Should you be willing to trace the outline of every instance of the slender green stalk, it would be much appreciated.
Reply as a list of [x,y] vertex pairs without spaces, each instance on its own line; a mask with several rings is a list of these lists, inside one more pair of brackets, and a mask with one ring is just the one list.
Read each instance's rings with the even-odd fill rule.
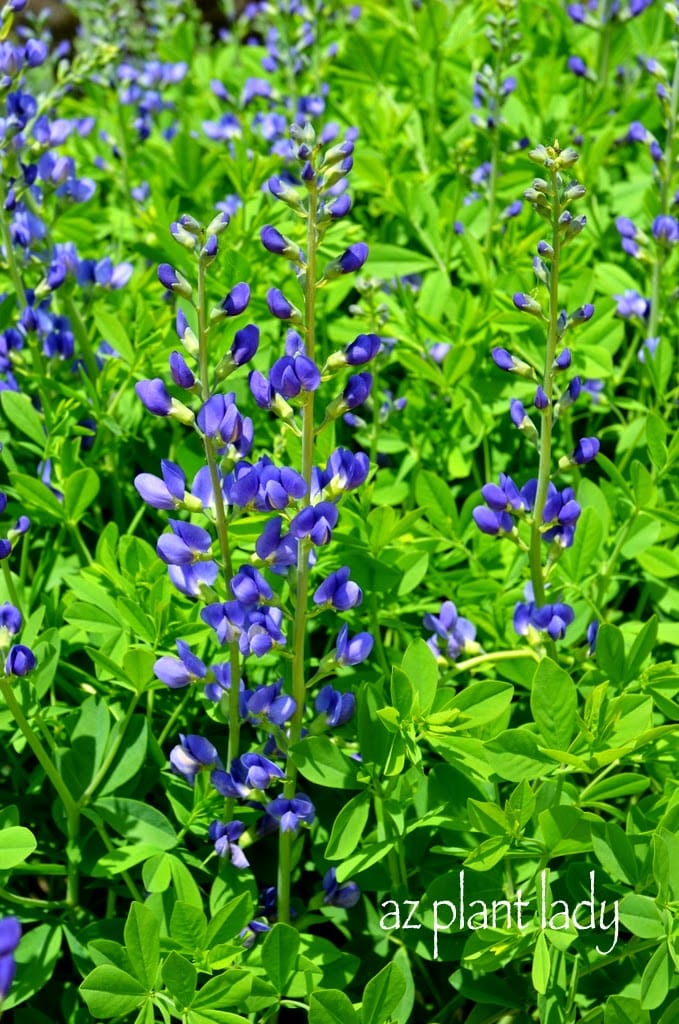
[[[290,725],[290,746],[294,745],[301,736],[305,697],[305,670],[307,607],[309,584],[309,559],[310,543],[307,537],[299,540],[292,642],[292,693],[296,706]],[[315,360],[316,253],[318,242],[317,219],[318,199],[316,182],[312,181],[309,185],[309,202],[307,226],[307,262],[304,287],[305,293],[305,351],[310,360]],[[281,921],[290,922],[290,898],[293,832],[281,832],[279,847],[278,886],[278,916]],[[306,396],[302,410],[302,474],[307,486],[305,505],[310,503],[314,442],[314,391],[309,391]],[[294,763],[289,759],[284,794],[287,799],[293,799],[296,789],[297,769]]]
[[539,660],[538,656],[532,648],[526,649],[491,652],[476,656],[460,662],[454,662],[453,667],[458,671],[462,671],[471,669],[482,665],[504,660],[522,659],[528,657]]
[[92,393],[96,406],[100,409],[99,397],[96,388],[96,382],[99,372],[97,367],[95,354],[91,344],[89,334],[75,303],[70,295],[63,295],[61,299],[65,310],[69,318],[90,379],[92,383]]
[[3,558],[2,565],[2,570],[9,598],[12,604],[21,612],[21,607],[18,596],[7,560]]
[[[214,444],[211,438],[204,436],[203,441],[206,460],[209,470],[215,502],[215,521],[227,593],[234,574],[233,569],[223,493]],[[239,686],[240,678],[240,654],[237,640],[229,643],[231,682],[229,694],[229,717],[228,764],[238,757],[240,742]],[[201,396],[203,402],[207,401],[210,396],[208,373],[208,355],[206,314],[205,267],[199,262],[198,279],[198,320],[199,364]],[[232,809],[232,803],[227,801],[227,816]]]
[[17,725],[61,800],[66,812],[68,841],[66,850],[67,854],[67,904],[73,908],[77,907],[78,899],[79,877],[76,845],[79,829],[80,809],[64,782],[54,762],[27,720],[6,676],[0,676],[0,691]]
[[538,606],[545,604],[545,589],[541,554],[543,515],[551,474],[554,366],[558,336],[558,294],[561,242],[559,224],[561,212],[557,171],[550,170],[552,193],[551,219],[552,225],[552,243],[553,255],[551,260],[549,321],[542,386],[548,401],[546,408],[542,411],[540,437],[538,478],[531,530],[529,555],[531,578],[535,601]]
[[76,810],[76,803],[62,779],[56,766],[27,720],[6,676],[0,676],[0,691],[17,725],[63,803],[67,812]]
[[399,861],[392,836],[390,834],[389,818],[384,806],[385,797],[378,781],[375,779],[373,802],[377,824],[377,841],[383,844],[390,843],[387,855],[387,862],[392,892],[399,892],[403,887],[405,880],[401,876]]

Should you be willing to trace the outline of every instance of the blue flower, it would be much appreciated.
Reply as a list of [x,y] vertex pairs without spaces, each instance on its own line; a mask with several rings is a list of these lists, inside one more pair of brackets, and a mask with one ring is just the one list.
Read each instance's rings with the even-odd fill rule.
[[196,776],[202,769],[213,769],[222,767],[222,763],[214,746],[211,742],[197,735],[186,735],[180,734],[180,743],[171,750],[169,758],[173,772],[183,777],[193,786]]
[[328,726],[333,727],[341,726],[351,719],[355,711],[356,703],[355,695],[351,692],[343,693],[334,689],[332,685],[328,684],[319,691],[315,701],[315,709],[318,714],[325,713]]
[[354,907],[360,899],[361,895],[361,890],[357,883],[351,881],[340,884],[337,880],[336,875],[336,869],[332,866],[325,874],[322,882],[322,886],[325,893],[324,904],[340,907],[347,909]]
[[257,723],[261,717],[277,726],[283,726],[293,715],[296,709],[296,703],[294,699],[286,694],[281,693],[283,681],[279,680],[272,684],[260,686],[252,693],[245,691],[241,698],[241,714]]
[[237,819],[227,823],[216,820],[210,824],[208,831],[208,837],[214,844],[215,852],[222,857],[228,857],[235,868],[248,868],[249,863],[244,853],[237,843],[245,830],[245,824]]
[[156,677],[170,688],[182,688],[199,679],[204,679],[207,674],[207,669],[204,663],[195,655],[191,651],[187,643],[181,640],[177,640],[177,646],[179,657],[163,656],[154,663],[154,673]]
[[297,832],[302,823],[311,824],[315,817],[315,808],[309,799],[301,793],[291,799],[280,797],[276,798],[267,805],[266,814],[278,822],[282,832],[290,831]]
[[348,632],[348,627],[346,623],[341,629],[337,639],[335,656],[338,665],[354,666],[363,662],[370,656],[374,643],[374,638],[370,633],[362,632],[350,638]]
[[21,925],[18,919],[13,915],[0,919],[0,1003],[8,993],[15,973],[15,965],[14,954],[21,937]]
[[21,676],[25,676],[36,667],[37,661],[35,656],[31,649],[25,645],[21,644],[17,644],[10,648],[5,664],[5,673],[8,675]]
[[211,781],[213,785],[221,795],[231,798],[247,798],[255,791],[263,791],[275,780],[285,779],[285,774],[279,766],[265,756],[255,753],[247,753],[232,761],[229,773],[222,770],[214,771],[211,776]]
[[451,660],[455,660],[460,653],[478,649],[478,644],[475,643],[476,629],[472,622],[459,616],[455,604],[451,601],[443,601],[438,615],[426,614],[423,619],[424,626],[434,631],[433,635],[426,642],[436,657],[443,653]]
[[362,601],[363,595],[361,588],[354,582],[349,579],[350,571],[349,567],[344,567],[331,574],[319,585],[313,596],[314,603],[318,605],[328,604],[338,611],[345,611],[358,605]]
[[517,633],[522,636],[530,635],[531,630],[547,633],[553,641],[564,637],[567,628],[574,620],[574,612],[571,606],[562,602],[557,602],[543,605],[539,607],[535,603],[531,584],[526,584],[525,593],[528,601],[516,603],[513,619],[514,627]]
[[191,565],[198,561],[204,561],[203,556],[209,552],[212,544],[212,537],[205,529],[190,523],[174,520],[169,521],[173,534],[162,534],[157,543],[157,553],[164,562],[169,565]]
[[338,510],[332,502],[322,501],[316,505],[305,507],[295,516],[290,524],[290,534],[298,539],[309,536],[313,543],[317,545],[327,544],[331,538],[331,532],[338,520]]

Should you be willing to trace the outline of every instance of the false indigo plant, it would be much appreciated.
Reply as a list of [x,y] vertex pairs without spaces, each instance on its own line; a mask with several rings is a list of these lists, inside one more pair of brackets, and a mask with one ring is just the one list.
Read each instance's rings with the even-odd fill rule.
[[[178,658],[166,655],[156,660],[155,675],[171,689],[202,682],[210,699],[221,701],[229,727],[224,770],[214,745],[197,735],[183,737],[170,756],[173,770],[192,784],[203,770],[209,771],[213,790],[225,798],[225,821],[214,820],[208,832],[217,853],[238,867],[248,866],[243,847],[256,837],[234,814],[236,802],[244,800],[264,813],[257,832],[280,831],[277,900],[278,920],[290,921],[294,835],[316,818],[313,804],[298,788],[294,750],[304,732],[307,689],[341,666],[356,666],[368,657],[374,640],[368,632],[350,636],[346,624],[312,676],[308,667],[307,637],[310,618],[325,609],[343,613],[361,604],[362,592],[344,567],[320,579],[316,567],[338,521],[338,501],[365,481],[369,467],[367,456],[336,448],[323,468],[315,463],[316,437],[339,417],[362,404],[370,393],[371,375],[366,370],[344,374],[368,364],[381,348],[378,336],[361,334],[343,350],[321,356],[316,335],[316,293],[336,277],[358,271],[367,259],[367,245],[358,241],[321,267],[321,246],[326,232],[351,207],[345,192],[352,161],[353,132],[339,142],[332,127],[317,138],[307,122],[290,129],[300,176],[293,185],[272,177],[269,192],[303,219],[306,234],[301,246],[269,224],[260,231],[263,249],[286,260],[294,270],[300,295],[292,302],[280,288],[271,288],[265,298],[272,316],[288,325],[284,354],[272,364],[268,377],[253,369],[248,378],[255,405],[274,414],[301,443],[300,466],[277,466],[268,455],[247,462],[254,443],[253,421],[239,411],[234,392],[223,394],[223,380],[256,356],[260,329],[250,323],[236,331],[228,353],[215,366],[210,362],[223,321],[243,315],[251,295],[246,282],[235,284],[219,304],[208,310],[207,273],[217,255],[229,218],[223,212],[206,227],[187,214],[171,225],[172,236],[195,260],[196,286],[169,264],[160,264],[158,278],[166,290],[194,308],[195,331],[180,307],[176,329],[187,356],[175,350],[170,357],[170,376],[187,401],[173,397],[160,377],[136,384],[138,397],[153,415],[172,418],[199,433],[205,462],[189,489],[182,468],[164,460],[160,478],[144,472],[134,480],[139,494],[152,507],[199,516],[208,528],[185,519],[169,518],[170,532],[159,537],[157,549],[177,590],[202,604],[201,617],[228,652],[228,661],[207,666],[183,640],[178,641]],[[336,728],[346,723],[354,712],[354,697],[327,684],[316,696],[317,729]],[[291,662],[288,676],[250,690],[246,684],[248,658],[261,658],[279,649]],[[231,536],[231,524],[250,510],[267,518],[255,543],[254,564],[240,561]],[[262,751],[241,752],[242,721],[257,725],[267,733]],[[340,391],[319,410],[315,395],[326,384]],[[333,889],[332,901],[355,901],[355,890]],[[280,795],[267,799],[265,791],[282,784]],[[195,411],[186,403],[193,394],[199,402]]]
[[[664,277],[669,266],[676,267],[676,248],[679,243],[679,220],[671,213],[677,207],[677,193],[673,191],[676,175],[675,151],[679,105],[679,45],[674,38],[674,67],[670,75],[661,62],[653,58],[642,61],[644,69],[656,80],[656,95],[661,112],[662,134],[660,140],[640,122],[634,122],[621,142],[647,145],[651,154],[656,196],[655,215],[647,231],[639,228],[636,222],[627,216],[619,216],[615,221],[623,251],[642,265],[650,265],[651,276],[648,300],[632,289],[622,296],[614,296],[618,301],[617,314],[638,326],[643,336],[638,358],[646,364],[657,398],[662,394],[671,374],[673,360],[670,343],[663,341]],[[675,24],[679,26],[679,12],[669,4],[666,11]],[[631,347],[621,369],[622,379],[634,353]]]
[[[485,240],[486,256],[490,259],[494,233],[497,225],[496,208],[501,145],[502,109],[507,99],[517,87],[516,77],[506,71],[522,60],[518,46],[522,35],[517,31],[518,23],[515,0],[497,0],[498,14],[486,15],[486,37],[493,52],[493,64],[486,64],[475,74],[473,97],[473,105],[478,112],[471,115],[471,122],[490,139],[490,160],[483,163],[472,172],[471,179],[473,185],[484,187],[486,193],[487,223]],[[521,209],[521,201],[516,201],[504,212],[504,218],[518,215]]]
[[[481,492],[486,504],[475,508],[473,514],[477,526],[484,534],[508,538],[528,554],[530,581],[526,589],[526,602],[517,603],[513,623],[518,634],[528,636],[531,642],[542,642],[546,633],[551,643],[564,636],[575,615],[570,605],[555,598],[549,580],[563,550],[571,546],[581,510],[571,486],[559,490],[553,481],[553,428],[562,414],[580,393],[581,381],[577,376],[560,388],[557,378],[571,366],[571,350],[565,346],[566,335],[594,315],[594,307],[589,303],[569,313],[559,307],[559,281],[563,250],[586,226],[586,216],[573,216],[569,207],[586,193],[583,185],[566,176],[579,157],[571,147],[561,150],[557,141],[553,146],[538,146],[530,152],[531,159],[546,170],[547,178],[536,178],[524,197],[549,226],[549,241],[539,241],[533,263],[534,273],[547,292],[546,311],[540,299],[521,291],[512,297],[518,311],[538,319],[546,329],[544,362],[541,368],[518,358],[499,346],[492,353],[494,362],[500,369],[536,383],[532,402],[539,422],[539,429],[519,399],[512,399],[510,407],[511,420],[538,452],[538,476],[519,486],[503,472],[498,483],[486,483]],[[562,471],[594,460],[599,450],[598,438],[581,438],[572,452],[561,457],[557,469]],[[517,524],[524,522],[528,525],[528,540],[523,537]],[[543,544],[548,544],[547,560],[543,565]]]

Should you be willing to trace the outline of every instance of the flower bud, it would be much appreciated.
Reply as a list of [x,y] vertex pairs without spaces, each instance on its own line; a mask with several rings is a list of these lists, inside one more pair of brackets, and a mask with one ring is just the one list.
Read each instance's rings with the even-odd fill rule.
[[292,261],[300,264],[303,262],[300,248],[271,225],[268,225],[261,229],[260,237],[263,245],[271,253],[285,256]]
[[352,273],[360,270],[366,261],[368,256],[368,246],[362,241],[351,246],[338,258],[330,262],[326,267],[324,273],[325,279],[330,280],[347,273]]
[[168,290],[189,300],[192,298],[192,288],[188,281],[169,264],[164,263],[159,265],[158,270],[158,277],[161,284]]
[[513,295],[513,302],[516,308],[521,311],[542,319],[544,318],[543,310],[540,304],[528,294],[519,292]]

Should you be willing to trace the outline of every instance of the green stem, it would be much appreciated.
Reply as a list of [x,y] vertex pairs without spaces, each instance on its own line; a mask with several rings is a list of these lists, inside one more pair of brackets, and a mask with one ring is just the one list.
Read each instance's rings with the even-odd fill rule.
[[[144,895],[139,889],[128,871],[125,870],[119,873],[121,878],[125,884],[133,900],[140,902],[144,902]],[[107,851],[111,852],[114,848],[113,844],[110,839],[103,824],[95,822],[95,828],[101,839]]]
[[[211,438],[204,436],[203,441],[206,460],[209,470],[215,502],[215,521],[227,593],[234,574],[233,569],[221,478],[217,464],[215,449]],[[239,685],[240,679],[240,654],[237,640],[229,644],[231,679],[229,694],[229,730],[227,759],[229,764],[238,757],[240,741]],[[198,279],[198,331],[200,384],[202,401],[206,402],[210,396],[208,373],[208,355],[206,313],[205,267],[199,262]],[[227,805],[227,817],[231,817],[232,805],[229,801]]]
[[535,602],[539,607],[545,603],[545,589],[541,554],[543,515],[551,474],[551,448],[552,444],[554,363],[558,338],[558,292],[561,242],[559,226],[561,211],[557,171],[551,170],[552,202],[552,244],[553,254],[551,262],[549,321],[542,386],[548,401],[546,408],[542,411],[541,422],[538,477],[531,532],[529,555],[531,578]]
[[[298,558],[292,638],[292,693],[296,707],[290,723],[290,747],[297,743],[301,734],[305,702],[305,668],[307,609],[309,582],[309,559],[310,543],[307,537],[298,542]],[[305,295],[305,351],[310,360],[315,360],[316,251],[318,242],[317,221],[318,199],[316,181],[309,182],[309,204],[307,226],[307,262],[304,285]],[[290,921],[290,901],[293,832],[281,832],[279,846],[278,889],[278,919],[285,922]],[[310,501],[314,443],[314,391],[307,392],[302,411],[302,475],[308,489],[304,501],[308,505]],[[292,800],[296,791],[297,769],[295,763],[288,759],[284,796]]]
[[0,691],[17,725],[64,805],[67,814],[77,812],[77,805],[62,779],[56,766],[27,720],[21,707],[13,692],[10,682],[6,676],[0,676]]
[[21,612],[21,607],[17,593],[8,563],[7,559],[3,559],[2,564],[2,570],[10,602]]
[[69,906],[68,902],[64,901],[54,901],[35,898],[24,897],[16,895],[3,888],[0,891],[0,899],[2,900],[30,910],[39,909],[52,910]]
[[61,800],[66,811],[68,840],[67,845],[67,903],[74,909],[78,902],[78,863],[76,845],[79,828],[79,808],[62,779],[56,766],[27,720],[19,703],[15,696],[9,681],[6,676],[0,676],[0,691],[16,723]]
[[97,408],[100,409],[96,387],[96,381],[99,375],[94,351],[90,342],[89,334],[76,305],[70,295],[62,295],[61,299],[64,308],[72,325],[75,337],[78,343],[79,350],[82,355],[92,386],[92,392]]
[[[387,824],[387,816],[384,806],[384,797],[379,782],[375,779],[374,794],[374,806],[377,824],[377,837],[379,842],[383,844],[391,840]],[[387,856],[387,862],[391,884],[392,894],[400,891],[402,886],[399,863],[393,843],[391,841]]]
[[464,661],[454,663],[453,667],[458,671],[468,670],[484,664],[505,660],[522,659],[529,657],[539,661],[539,657],[531,647],[525,649],[493,652],[485,653],[481,655],[475,656]]
[[158,737],[158,744],[161,749],[163,745],[178,719],[183,713],[189,701],[192,696],[191,689],[187,687],[187,691],[180,704],[178,704]]
[[84,541],[78,524],[73,522],[70,526],[71,533],[80,554],[83,565],[92,565],[93,561],[91,554]]

